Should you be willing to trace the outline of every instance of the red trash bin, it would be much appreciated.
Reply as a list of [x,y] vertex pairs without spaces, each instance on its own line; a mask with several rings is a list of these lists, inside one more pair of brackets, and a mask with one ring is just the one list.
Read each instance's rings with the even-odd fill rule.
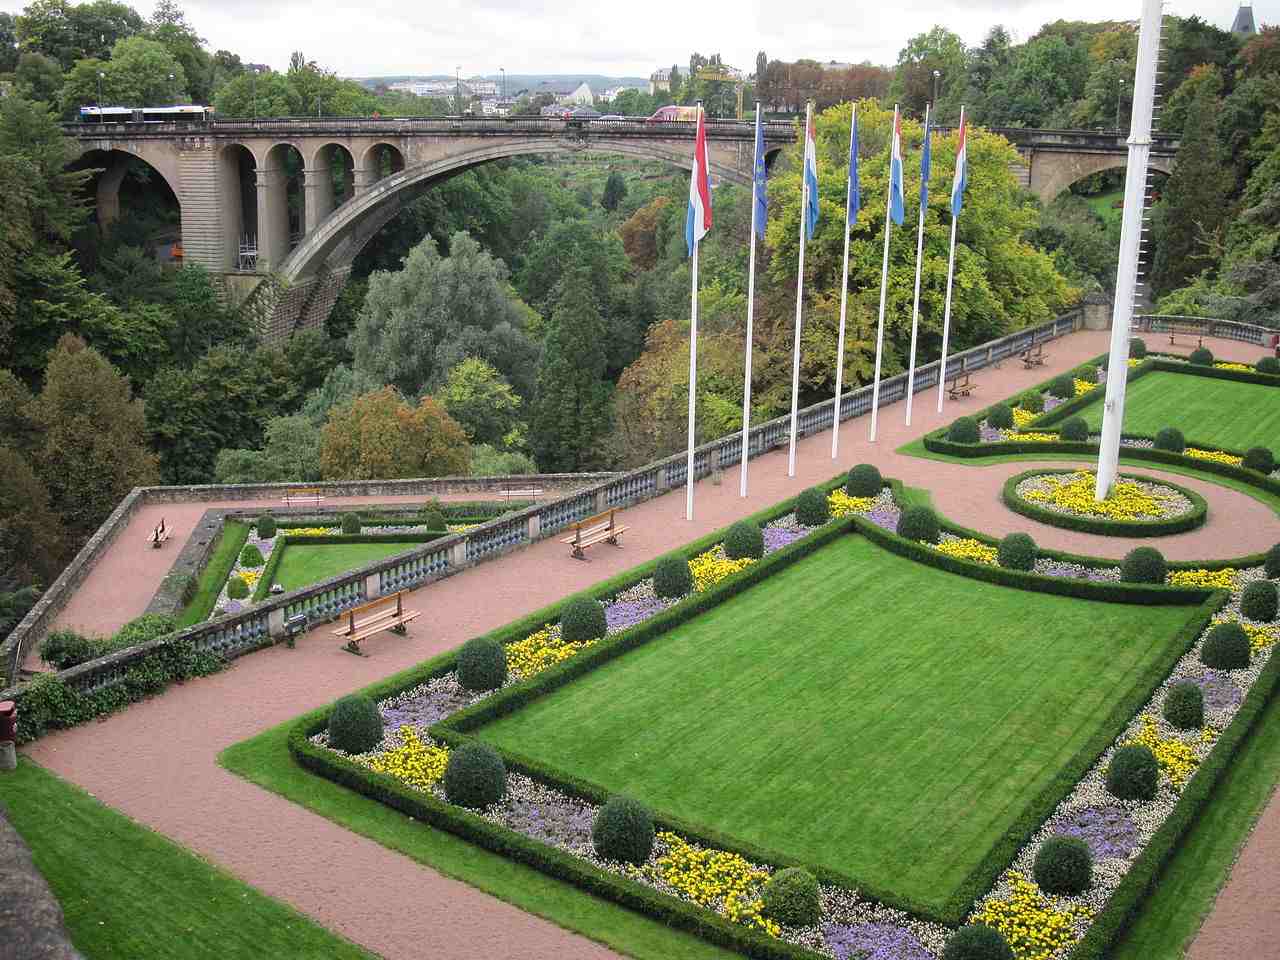
[[17,721],[16,706],[15,701],[2,701],[0,705],[0,742],[16,742],[16,725]]

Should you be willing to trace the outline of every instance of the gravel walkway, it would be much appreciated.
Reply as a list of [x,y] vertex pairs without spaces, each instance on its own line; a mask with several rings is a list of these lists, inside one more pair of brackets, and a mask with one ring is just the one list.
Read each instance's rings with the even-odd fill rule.
[[[564,959],[611,956],[606,948],[421,866],[228,773],[216,765],[217,752],[266,728],[414,663],[727,524],[862,461],[876,462],[885,474],[930,489],[941,512],[962,523],[995,533],[1029,528],[1040,544],[1102,555],[1120,555],[1127,547],[1115,540],[1037,525],[1004,509],[997,497],[1005,477],[1029,468],[1025,461],[984,467],[940,463],[893,453],[904,442],[1105,350],[1106,333],[1083,332],[1049,345],[1050,370],[1025,371],[1013,363],[975,375],[979,394],[948,406],[944,418],[934,414],[934,395],[918,397],[915,427],[905,428],[901,404],[882,410],[880,442],[869,445],[865,417],[843,425],[840,461],[832,464],[827,434],[799,442],[797,478],[787,479],[785,449],[751,463],[751,497],[738,498],[736,472],[697,485],[694,522],[683,520],[683,490],[626,510],[630,531],[619,548],[596,546],[588,563],[573,562],[557,541],[545,541],[424,588],[413,601],[432,610],[430,623],[415,622],[407,639],[386,635],[367,643],[367,659],[343,654],[325,625],[314,630],[293,649],[273,648],[242,658],[222,674],[186,683],[103,721],[46,737],[27,750],[35,760],[142,823],[155,828],[352,940],[390,958],[429,956],[451,960]],[[1280,930],[1267,874],[1280,832],[1280,810],[1271,805],[1193,953],[1197,960],[1275,956]],[[163,572],[147,567],[153,555],[132,526],[100,564],[60,621],[104,632],[141,612]],[[1159,546],[1171,558],[1231,556],[1264,548],[1277,539],[1275,514],[1243,494],[1169,474],[1210,498],[1210,521],[1196,531],[1160,539]],[[173,507],[162,508],[180,538],[205,508],[196,504],[187,520]],[[1253,360],[1258,348],[1215,341],[1214,355]],[[138,531],[157,521],[143,515],[134,521]]]

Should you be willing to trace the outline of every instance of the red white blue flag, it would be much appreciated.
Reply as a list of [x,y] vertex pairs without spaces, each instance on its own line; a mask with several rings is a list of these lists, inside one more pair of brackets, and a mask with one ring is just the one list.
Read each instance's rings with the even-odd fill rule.
[[692,256],[696,244],[706,235],[712,224],[711,198],[708,175],[708,161],[703,110],[699,106],[692,173],[690,183],[689,202],[686,223],[686,239],[688,254]]
[[890,167],[890,216],[895,224],[902,225],[904,218],[904,190],[900,116],[895,109],[894,126],[891,148]]
[[967,185],[967,120],[962,116],[958,136],[955,172],[951,196],[951,210],[954,218],[959,217],[962,207],[963,195]]
[[811,110],[809,110],[806,132],[803,173],[806,202],[804,213],[805,234],[807,239],[812,239],[817,225],[819,209],[815,127]]

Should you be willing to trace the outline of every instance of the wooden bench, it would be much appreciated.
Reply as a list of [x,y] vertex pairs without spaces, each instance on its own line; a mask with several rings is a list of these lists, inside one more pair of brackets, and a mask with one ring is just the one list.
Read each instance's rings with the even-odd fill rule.
[[166,526],[163,516],[159,523],[153,529],[148,537],[148,542],[153,548],[157,549],[161,547],[165,541],[169,538],[170,532]]
[[571,556],[576,559],[586,560],[583,549],[603,541],[618,546],[617,538],[630,527],[623,525],[617,525],[615,516],[616,510],[611,509],[602,513],[574,523],[569,528],[574,531],[572,536],[561,539],[561,542],[572,546]]
[[948,395],[950,399],[955,400],[966,397],[977,387],[971,380],[968,372],[963,373],[959,373],[947,381]]
[[1179,322],[1167,321],[1166,324],[1170,345],[1176,344],[1176,336],[1196,337],[1198,347],[1203,347],[1204,325],[1190,321]]
[[1025,351],[1019,355],[1025,367],[1029,369],[1039,366],[1044,365],[1047,359],[1043,352],[1043,344],[1037,344],[1033,347],[1030,347]]
[[318,504],[323,502],[325,498],[323,491],[317,488],[305,488],[301,489],[286,491],[283,500],[287,505],[291,505],[295,503],[303,503]]
[[403,606],[404,590],[382,597],[346,611],[342,616],[344,624],[341,629],[333,631],[334,635],[347,638],[348,642],[340,649],[353,654],[362,655],[359,646],[360,641],[380,632],[388,630],[404,636],[406,632],[405,625],[419,616],[420,611],[406,611]]

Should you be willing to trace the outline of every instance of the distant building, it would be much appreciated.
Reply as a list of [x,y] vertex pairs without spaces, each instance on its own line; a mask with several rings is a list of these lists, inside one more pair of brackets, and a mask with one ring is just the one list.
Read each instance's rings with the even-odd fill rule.
[[463,81],[464,88],[470,91],[473,96],[484,97],[496,96],[498,92],[498,86],[497,81],[477,77],[469,79]]
[[418,96],[428,97],[453,96],[456,92],[456,82],[452,80],[438,80],[410,81],[406,80],[393,83],[388,86],[390,90],[411,93]]
[[649,94],[652,95],[661,92],[669,92],[671,87],[671,68],[660,68],[651,75],[649,82]]
[[1230,31],[1237,36],[1244,37],[1250,37],[1257,34],[1257,30],[1253,15],[1251,4],[1241,4],[1236,14]]
[[855,65],[852,63],[832,60],[819,64],[824,71],[845,71],[850,69]]
[[565,96],[561,97],[559,102],[563,105],[584,106],[591,106],[594,102],[594,95],[589,85],[585,81],[576,88]]
[[605,103],[611,103],[623,92],[629,90],[636,90],[643,93],[643,88],[632,86],[617,86],[608,89],[600,95],[600,100]]

